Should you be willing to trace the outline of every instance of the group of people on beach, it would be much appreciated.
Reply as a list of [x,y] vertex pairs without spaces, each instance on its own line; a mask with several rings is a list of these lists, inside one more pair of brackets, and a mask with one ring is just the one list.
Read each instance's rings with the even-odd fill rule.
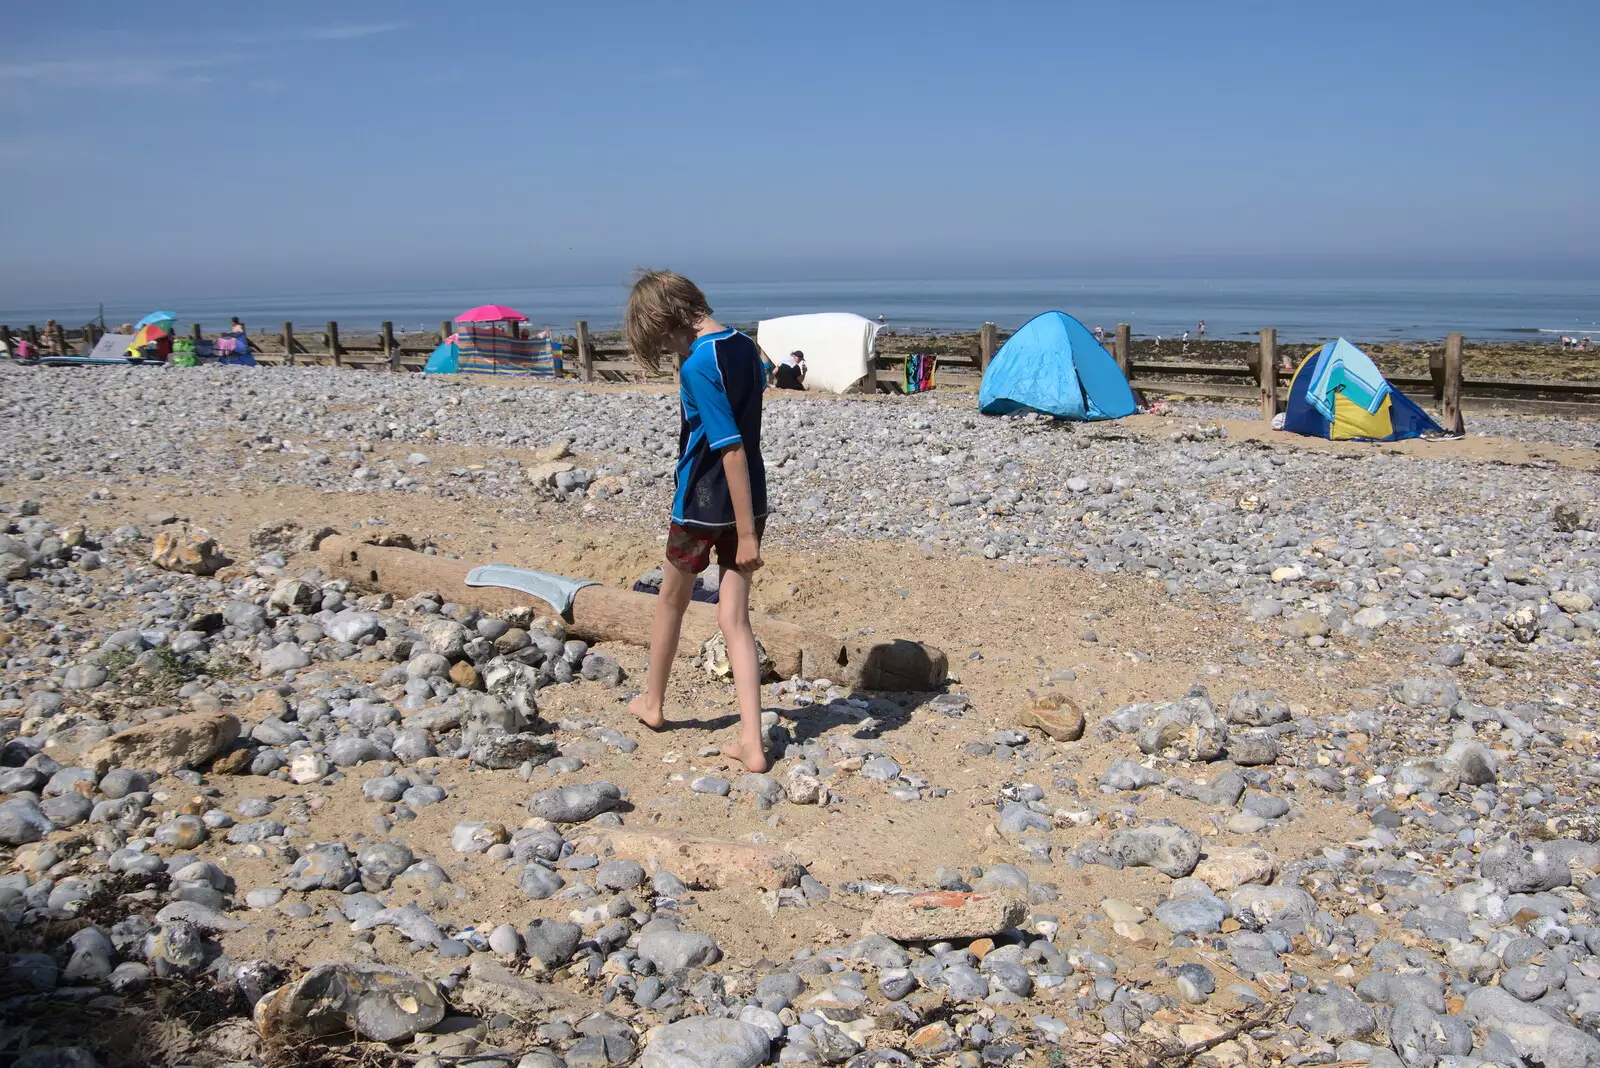
[[1591,340],[1589,335],[1568,336],[1562,335],[1560,339],[1561,348],[1565,350],[1586,352],[1590,350]]
[[[1092,332],[1096,340],[1103,344],[1107,335],[1102,325],[1096,325]],[[1198,339],[1203,339],[1206,331],[1205,319],[1199,319],[1195,331]],[[1187,355],[1190,332],[1186,330],[1182,335],[1183,353]],[[1155,337],[1155,347],[1159,350],[1162,339],[1162,335],[1158,334]]]

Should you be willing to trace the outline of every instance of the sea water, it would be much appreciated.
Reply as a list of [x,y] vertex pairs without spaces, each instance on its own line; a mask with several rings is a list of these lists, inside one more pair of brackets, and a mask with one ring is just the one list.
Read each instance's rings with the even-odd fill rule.
[[[965,331],[989,320],[1010,331],[1044,309],[1066,310],[1091,327],[1130,323],[1136,336],[1194,337],[1203,318],[1208,338],[1247,338],[1263,327],[1276,327],[1282,341],[1312,341],[1344,336],[1364,342],[1438,339],[1453,331],[1484,341],[1552,341],[1558,334],[1600,336],[1600,281],[1507,279],[1113,278],[861,279],[766,281],[708,276],[698,279],[722,322],[745,324],[788,314],[824,311],[852,311],[903,330]],[[251,330],[277,331],[285,320],[310,334],[332,319],[347,333],[375,331],[383,320],[394,322],[397,331],[437,329],[438,323],[481,303],[501,303],[524,311],[534,323],[568,331],[581,318],[596,332],[619,326],[627,296],[626,278],[610,284],[565,284],[185,298],[178,292],[147,306],[129,301],[105,303],[107,325],[133,321],[158,308],[177,313],[180,331],[196,321],[209,333],[223,330],[231,316],[239,316]],[[0,309],[0,321],[15,328],[53,318],[72,328],[98,317],[95,303]]]

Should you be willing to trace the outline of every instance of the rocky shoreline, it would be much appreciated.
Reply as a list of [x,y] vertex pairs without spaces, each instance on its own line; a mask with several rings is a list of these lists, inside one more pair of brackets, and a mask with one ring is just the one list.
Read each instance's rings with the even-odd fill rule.
[[673,694],[690,727],[651,735],[624,712],[644,651],[572,639],[559,619],[355,587],[322,571],[315,549],[329,533],[483,559],[566,551],[564,567],[629,585],[655,553],[675,442],[672,397],[661,390],[479,384],[318,369],[42,372],[0,367],[0,818],[1,1056],[20,1066],[392,1064],[609,1068],[615,1066],[1145,1064],[1600,1067],[1600,756],[1595,752],[1600,579],[1595,462],[1511,464],[1486,451],[1404,456],[1379,447],[1331,452],[1234,440],[1198,406],[1171,420],[1069,428],[1030,418],[994,420],[939,398],[775,398],[766,415],[774,556],[756,591],[765,606],[818,627],[931,639],[951,652],[953,678],[939,694],[853,692],[822,678],[773,679],[763,694],[773,772],[745,776],[715,756],[732,697],[716,673],[683,660]]

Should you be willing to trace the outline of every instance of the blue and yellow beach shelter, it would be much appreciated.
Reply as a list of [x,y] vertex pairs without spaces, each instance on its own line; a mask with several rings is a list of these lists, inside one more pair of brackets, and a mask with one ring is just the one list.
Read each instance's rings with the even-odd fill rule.
[[983,374],[979,394],[979,408],[983,414],[1002,415],[1029,408],[1060,419],[1080,421],[1114,419],[1134,414],[1138,408],[1129,383],[1114,359],[1082,323],[1062,311],[1049,311],[1034,317],[1016,331],[998,351]]
[[1430,416],[1389,382],[1366,353],[1342,338],[1314,350],[1302,363],[1292,380],[1282,429],[1310,436],[1339,440],[1394,441],[1444,431]]

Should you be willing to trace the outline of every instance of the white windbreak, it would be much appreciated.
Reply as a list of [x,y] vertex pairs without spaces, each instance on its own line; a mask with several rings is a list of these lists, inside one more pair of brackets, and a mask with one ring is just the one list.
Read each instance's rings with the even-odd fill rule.
[[805,381],[806,390],[844,393],[866,376],[869,361],[872,357],[879,324],[852,313],[814,313],[763,320],[758,325],[756,341],[771,363],[777,364],[797,349],[804,354],[807,373]]

